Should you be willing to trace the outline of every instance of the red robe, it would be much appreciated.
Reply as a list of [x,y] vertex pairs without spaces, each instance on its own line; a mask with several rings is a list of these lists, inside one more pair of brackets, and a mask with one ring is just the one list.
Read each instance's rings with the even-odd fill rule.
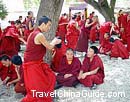
[[106,33],[110,33],[111,27],[112,22],[106,22],[102,24],[99,30],[99,34],[100,32],[99,37],[100,44],[101,44],[104,38],[104,34]]
[[[56,83],[55,75],[50,68],[48,64],[46,64],[43,60],[43,58],[46,52],[46,48],[42,44],[38,45],[37,46],[34,42],[34,40],[37,34],[41,33],[41,30],[38,28],[34,30],[30,36],[27,42],[26,50],[24,54],[24,62],[23,66],[24,74],[24,80],[27,93],[22,102],[52,102],[52,97],[49,95],[54,91],[55,81]],[[40,96],[36,96],[36,92],[45,92],[47,97],[43,96],[42,97],[40,93]],[[37,90],[34,92],[34,96],[32,90]]]
[[97,37],[97,23],[96,23],[92,25],[90,32],[90,41],[95,42]]
[[127,40],[127,48],[130,53],[130,19],[127,24],[126,32]]
[[61,17],[58,24],[57,33],[56,31],[56,36],[60,36],[63,42],[64,40],[65,42],[65,36],[67,33],[67,28],[68,22],[67,18]]
[[105,78],[104,72],[104,68],[103,63],[101,59],[98,55],[95,55],[92,61],[90,63],[90,58],[86,57],[83,62],[83,64],[81,70],[83,70],[83,72],[89,72],[94,70],[98,68],[99,68],[98,72],[96,74],[87,76],[86,75],[85,79],[80,79],[80,81],[84,86],[88,87],[92,87],[94,83],[95,84],[102,84],[104,81],[104,76]]
[[70,48],[75,49],[76,47],[79,35],[80,32],[79,31],[76,27],[76,22],[74,21],[70,21],[68,25],[66,38],[67,42],[67,47]]
[[[107,54],[107,52],[111,51],[112,45],[109,40],[110,39],[104,39],[101,44],[99,50],[100,53]],[[102,49],[103,52],[101,52]]]
[[[72,87],[74,84],[78,82],[77,77],[79,73],[81,65],[80,61],[79,60],[79,59],[74,57],[72,63],[70,64],[69,65],[66,58],[65,55],[61,61],[59,68],[59,73],[56,78],[58,83],[64,86]],[[64,78],[65,73],[66,74],[70,74],[74,75],[68,78]]]
[[7,76],[11,78],[7,81],[9,82],[13,80],[17,79],[17,75],[15,69],[15,67],[12,63],[11,66],[7,67],[3,66],[1,62],[0,63],[0,77],[2,81],[5,80],[5,79]]
[[56,72],[58,72],[60,63],[63,56],[65,55],[66,51],[66,47],[64,43],[62,43],[62,47],[60,48],[56,48],[55,50],[56,52],[54,58],[52,59],[51,68]]
[[111,55],[109,56],[113,57],[117,57],[115,58],[121,57],[123,59],[128,59],[129,58],[129,54],[127,49],[126,48],[120,40],[116,40],[113,44],[111,51]]
[[14,26],[10,26],[8,27],[4,30],[2,38],[0,44],[0,56],[2,54],[6,54],[11,57],[14,55],[17,55],[20,48],[20,42],[18,38],[18,33],[19,33],[17,28]]

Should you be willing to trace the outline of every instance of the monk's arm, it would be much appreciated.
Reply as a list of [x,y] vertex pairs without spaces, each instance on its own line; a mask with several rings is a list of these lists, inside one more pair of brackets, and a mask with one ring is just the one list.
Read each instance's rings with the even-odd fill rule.
[[89,75],[93,75],[97,73],[99,69],[99,67],[97,68],[96,69],[89,72],[84,73],[86,74],[86,76]]
[[33,30],[35,28],[31,26],[33,25],[32,24],[30,20],[29,25],[29,30]]
[[8,86],[11,84],[13,84],[19,81],[20,79],[20,75],[17,69],[15,67],[15,70],[17,74],[17,79],[14,80],[7,83],[7,87]]
[[40,44],[44,45],[47,49],[52,50],[54,48],[55,44],[54,43],[50,43],[46,40],[45,36],[41,33],[39,33],[35,38],[34,40],[35,44]]
[[3,82],[5,85],[6,83],[10,78],[8,75]]

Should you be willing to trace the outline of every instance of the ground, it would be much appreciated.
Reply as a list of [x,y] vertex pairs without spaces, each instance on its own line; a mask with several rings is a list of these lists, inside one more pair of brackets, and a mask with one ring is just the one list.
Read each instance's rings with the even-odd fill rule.
[[[108,56],[104,55],[100,55],[101,59],[102,58],[105,68],[105,77],[104,84],[97,86],[99,87],[95,90],[91,90],[88,88],[87,88],[80,84],[77,87],[77,88],[64,87],[60,89],[56,90],[57,96],[54,100],[54,102],[130,102],[130,79],[129,81],[130,75],[130,59],[123,60],[120,58],[114,58],[110,59]],[[5,91],[6,94],[0,96],[0,102],[20,102],[20,100],[23,96],[19,94],[16,94],[13,90],[13,86],[12,86],[8,89],[4,88],[0,83],[0,94]],[[80,59],[82,60],[83,58],[81,55]],[[19,53],[22,54],[22,53],[23,52]],[[64,97],[63,95],[64,93]]]

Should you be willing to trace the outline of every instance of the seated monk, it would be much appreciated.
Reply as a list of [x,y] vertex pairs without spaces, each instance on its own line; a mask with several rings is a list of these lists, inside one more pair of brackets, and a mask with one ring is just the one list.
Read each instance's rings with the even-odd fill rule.
[[18,78],[12,82],[8,83],[8,85],[13,84],[11,83],[16,83],[15,88],[15,92],[17,93],[21,93],[25,95],[26,93],[26,91],[24,83],[24,77],[22,64],[22,60],[20,56],[16,55],[14,55],[11,60],[15,67],[15,70],[17,74]]
[[111,42],[109,41],[110,39],[110,34],[109,33],[105,33],[103,41],[102,41],[100,46],[99,51],[101,54],[106,54],[106,55],[110,53],[112,46]]
[[63,56],[63,57],[60,64],[59,68],[59,72],[56,77],[57,81],[57,85],[58,84],[55,89],[59,88],[63,86],[72,87],[72,86],[74,87],[78,84],[78,80],[77,77],[79,73],[81,65],[81,64],[78,58],[74,57],[74,53],[72,49],[70,48],[69,47],[66,51],[66,56]]
[[[115,41],[112,37],[110,41],[114,44],[113,45],[111,49],[110,57],[115,57],[116,58],[121,57],[123,59],[128,59],[129,57],[129,53],[126,47],[124,46],[126,45],[123,45],[122,41],[117,39]],[[112,41],[112,39],[113,39],[113,40]]]
[[3,82],[4,85],[5,83],[8,87],[9,84],[15,84],[13,83],[14,81],[15,80],[18,78],[17,74],[15,70],[15,67],[12,63],[10,57],[9,57],[6,55],[2,55],[0,58],[1,63],[2,65],[0,67],[0,77]]
[[105,78],[104,72],[104,68],[103,63],[101,59],[97,54],[98,52],[98,48],[95,46],[91,46],[89,49],[87,56],[84,60],[83,63],[82,67],[79,74],[78,78],[81,84],[82,83],[84,86],[89,87],[91,88],[89,89],[96,89],[98,84],[102,84],[104,81],[104,76]]

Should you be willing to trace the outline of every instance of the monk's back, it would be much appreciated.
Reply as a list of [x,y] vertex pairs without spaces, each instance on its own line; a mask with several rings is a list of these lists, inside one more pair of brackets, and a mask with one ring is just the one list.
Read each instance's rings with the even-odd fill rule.
[[34,43],[34,39],[37,34],[41,32],[40,29],[39,30],[38,28],[34,30],[29,37],[27,43],[26,49],[24,55],[24,60],[25,62],[36,61],[42,60],[44,55],[45,55],[46,51],[46,48],[42,45],[37,45]]

